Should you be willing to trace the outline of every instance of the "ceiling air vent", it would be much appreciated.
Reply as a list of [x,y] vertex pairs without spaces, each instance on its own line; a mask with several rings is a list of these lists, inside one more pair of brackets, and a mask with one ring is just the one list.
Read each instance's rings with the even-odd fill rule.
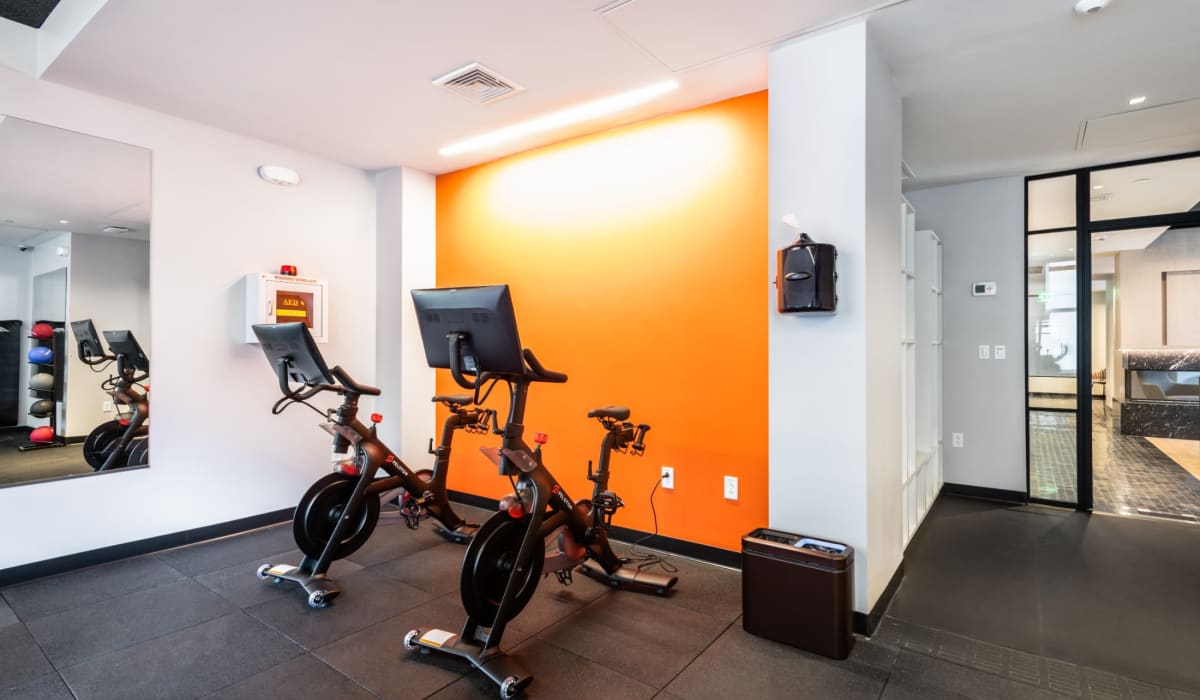
[[120,226],[108,226],[103,229],[103,233],[113,234],[128,233],[132,230],[128,228]]
[[479,63],[473,63],[450,72],[434,80],[433,84],[445,86],[453,92],[472,102],[479,104],[487,104],[522,92],[524,88]]

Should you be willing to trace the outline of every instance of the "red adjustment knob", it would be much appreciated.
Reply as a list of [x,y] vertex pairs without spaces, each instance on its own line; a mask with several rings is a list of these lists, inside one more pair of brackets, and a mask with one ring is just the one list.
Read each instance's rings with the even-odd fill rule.
[[359,475],[359,471],[356,465],[352,462],[343,462],[338,465],[337,471],[346,476],[354,477]]
[[508,512],[509,516],[515,519],[519,519],[524,517],[525,513],[522,505],[518,503],[519,504],[515,504],[508,508]]
[[372,413],[370,416],[370,422],[377,424],[383,421],[383,416],[379,413]]
[[146,392],[149,392],[150,390],[150,385],[146,384],[148,385],[144,385],[143,387]]
[[121,426],[128,426],[131,420],[127,419],[119,419],[118,421]]
[[543,445],[547,443],[548,439],[548,434],[543,432],[539,432],[535,434],[534,441],[539,445]]

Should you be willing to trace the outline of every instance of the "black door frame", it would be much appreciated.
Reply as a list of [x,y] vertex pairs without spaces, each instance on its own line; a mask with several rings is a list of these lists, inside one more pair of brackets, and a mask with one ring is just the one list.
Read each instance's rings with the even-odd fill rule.
[[[1024,357],[1025,367],[1026,498],[1029,502],[1071,507],[1081,511],[1091,511],[1093,506],[1093,461],[1092,446],[1091,353],[1081,349],[1091,347],[1092,326],[1090,313],[1085,313],[1079,308],[1083,300],[1091,298],[1091,236],[1095,233],[1164,226],[1171,227],[1200,227],[1200,209],[1183,212],[1091,221],[1091,173],[1098,171],[1200,157],[1200,150],[1185,153],[1139,159],[1029,176],[1025,177],[1024,256],[1023,264],[1024,290],[1023,294],[1025,337]],[[1071,231],[1075,230],[1076,272],[1076,339],[1078,351],[1076,394],[1076,409],[1077,501],[1073,503],[1033,497],[1030,493],[1031,454],[1029,420],[1029,301],[1028,247],[1030,235]],[[1029,229],[1029,211],[1028,190],[1029,182],[1074,175],[1075,179],[1075,226],[1033,230]]]

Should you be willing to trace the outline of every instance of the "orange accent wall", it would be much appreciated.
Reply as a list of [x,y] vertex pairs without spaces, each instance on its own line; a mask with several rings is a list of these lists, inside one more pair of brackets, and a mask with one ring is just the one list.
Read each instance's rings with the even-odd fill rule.
[[[585,415],[590,408],[612,404],[629,406],[632,422],[651,424],[645,456],[613,455],[611,486],[627,504],[613,520],[618,525],[651,532],[654,526],[649,496],[662,464],[675,467],[675,490],[658,489],[654,499],[660,534],[729,549],[739,549],[741,535],[768,522],[768,494],[766,258],[763,247],[767,217],[767,93],[761,92],[530,151],[437,177],[437,281],[441,287],[507,283],[511,287],[522,341],[549,368],[570,374],[566,385],[533,384],[527,412],[527,440],[537,431],[550,434],[544,461],[574,499],[590,496],[585,463],[597,459],[603,430]],[[449,487],[494,498],[512,489],[476,449],[499,440],[458,434]],[[739,477],[739,501],[723,499],[723,475]],[[504,413],[508,406],[501,387],[488,405]],[[439,372],[438,391],[457,391],[447,372]]]

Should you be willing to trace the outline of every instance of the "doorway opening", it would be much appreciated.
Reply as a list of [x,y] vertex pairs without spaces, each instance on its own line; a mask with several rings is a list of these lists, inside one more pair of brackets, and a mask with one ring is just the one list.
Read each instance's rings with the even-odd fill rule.
[[1029,500],[1124,515],[1148,516],[1200,523],[1200,156],[1186,154],[1027,178],[1026,199],[1027,456]]

